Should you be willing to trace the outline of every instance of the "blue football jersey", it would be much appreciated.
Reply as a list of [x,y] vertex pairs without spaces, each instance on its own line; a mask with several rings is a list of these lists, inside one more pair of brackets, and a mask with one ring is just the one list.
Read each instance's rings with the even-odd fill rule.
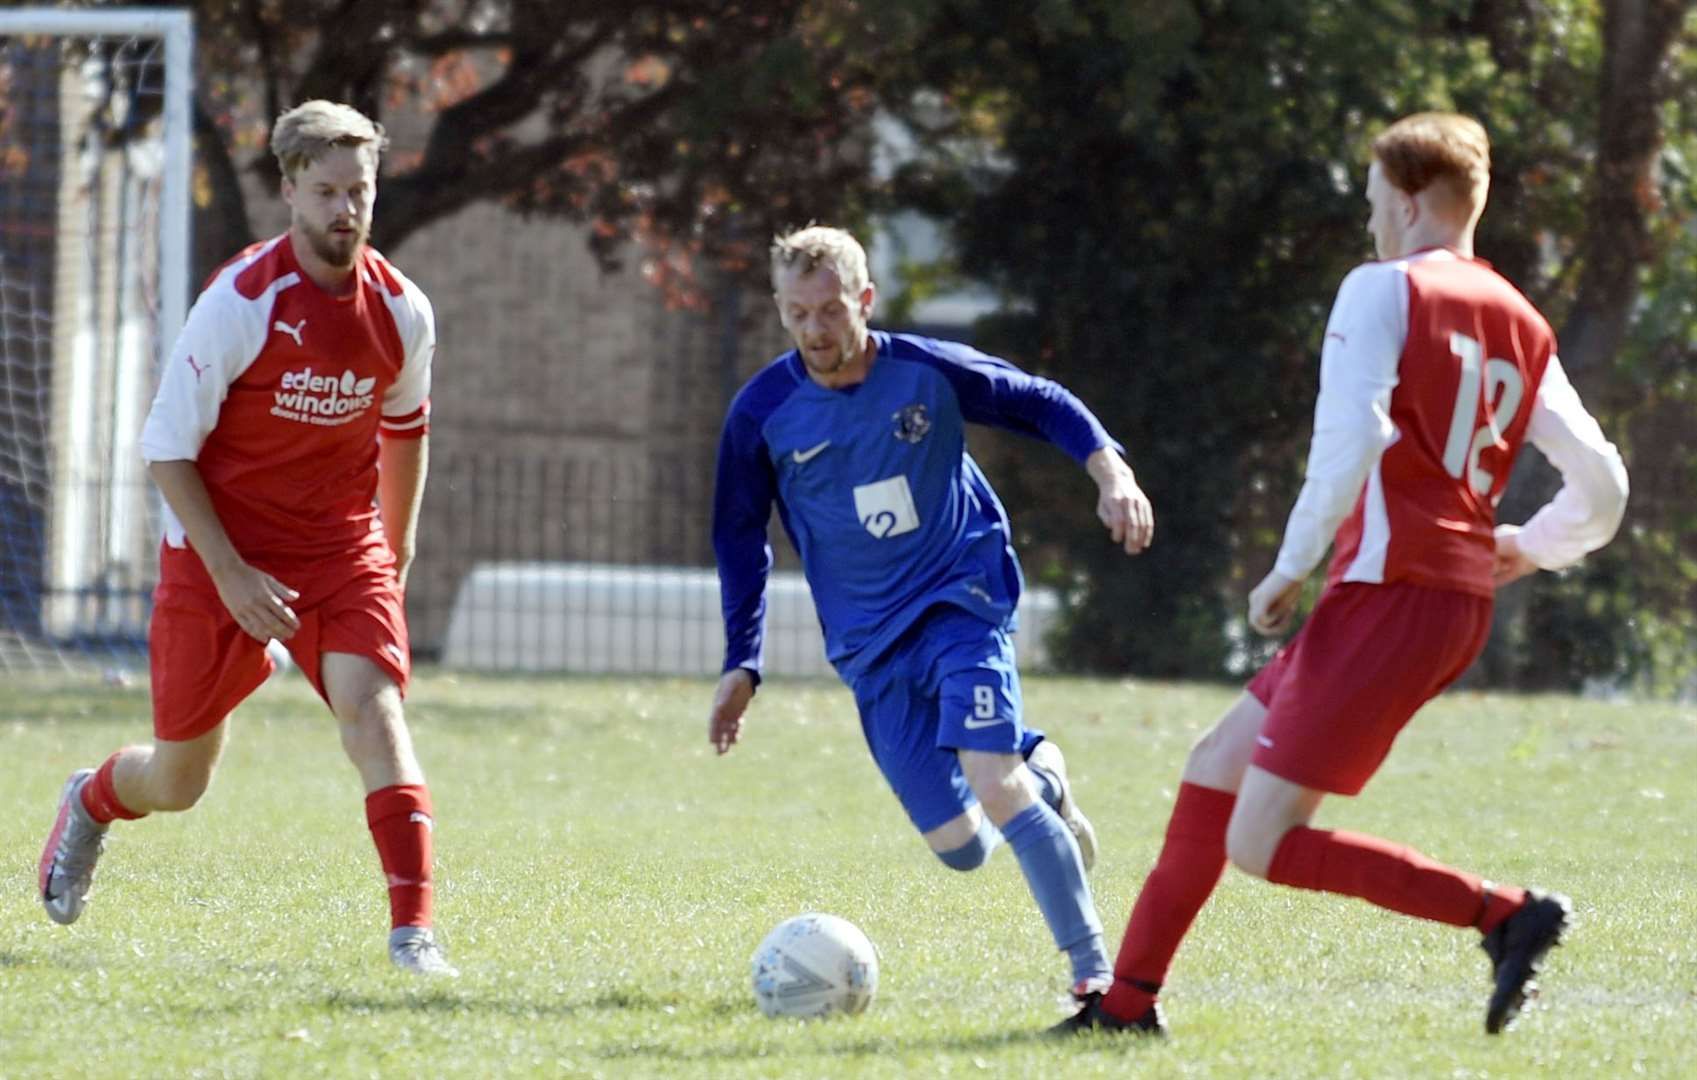
[[1090,411],[1064,387],[962,344],[874,331],[877,353],[864,383],[832,390],[813,381],[793,349],[762,369],[739,391],[727,415],[718,452],[713,529],[727,642],[724,670],[740,667],[761,671],[766,580],[773,560],[765,531],[773,505],[803,564],[823,630],[828,658],[851,684],[926,608],[953,604],[997,625],[1010,623],[1023,585],[1004,508],[965,447],[965,422],[988,424],[1054,442],[1079,462],[1104,445],[1119,448]]

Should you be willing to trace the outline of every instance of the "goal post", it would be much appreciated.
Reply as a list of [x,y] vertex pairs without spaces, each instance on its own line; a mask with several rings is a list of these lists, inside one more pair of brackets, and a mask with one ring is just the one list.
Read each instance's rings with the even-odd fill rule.
[[134,650],[143,644],[156,560],[159,514],[136,445],[158,370],[186,316],[190,297],[190,186],[192,162],[192,14],[182,9],[113,8],[97,9],[23,8],[0,12],[0,672],[73,666],[77,658]]

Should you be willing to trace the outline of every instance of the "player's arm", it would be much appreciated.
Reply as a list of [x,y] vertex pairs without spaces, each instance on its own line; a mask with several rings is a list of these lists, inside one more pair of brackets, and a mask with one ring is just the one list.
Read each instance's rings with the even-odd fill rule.
[[1617,448],[1603,434],[1597,422],[1583,406],[1557,357],[1552,356],[1540,381],[1526,437],[1560,472],[1564,483],[1555,496],[1522,526],[1500,525],[1497,529],[1497,555],[1492,578],[1499,587],[1540,569],[1557,570],[1573,564],[1614,537],[1622,518],[1629,490],[1627,473]]
[[149,474],[182,524],[191,546],[208,570],[222,602],[242,630],[259,641],[288,640],[299,627],[299,618],[288,605],[300,595],[268,574],[248,564],[234,547],[215,509],[197,465],[193,460],[149,461]]
[[415,553],[417,519],[428,470],[428,436],[413,438],[381,437],[379,452],[379,510],[386,537],[396,557],[398,580],[404,588]]
[[197,299],[162,371],[160,383],[142,429],[140,447],[151,477],[184,529],[188,541],[205,566],[227,610],[244,631],[258,640],[289,639],[300,624],[289,604],[299,593],[249,564],[234,547],[214,507],[196,462],[205,440],[216,425],[229,387],[258,355],[265,333],[264,311],[240,305],[230,293],[213,286]]
[[965,419],[1052,442],[1082,464],[1097,486],[1097,514],[1115,543],[1122,545],[1128,555],[1145,550],[1153,540],[1154,522],[1152,507],[1123,456],[1123,447],[1109,435],[1097,417],[1075,394],[1057,382],[1026,372],[1009,362],[957,343],[936,342],[937,353],[931,359],[946,376],[955,391]]
[[429,398],[436,341],[433,309],[424,292],[405,278],[396,323],[403,329],[406,352],[399,374],[384,394],[379,429],[379,513],[387,541],[396,556],[398,581],[404,587],[416,550],[416,531],[418,515],[428,471]]
[[1341,286],[1330,317],[1322,348],[1320,386],[1304,483],[1291,511],[1274,568],[1250,593],[1248,621],[1259,632],[1270,635],[1282,632],[1291,623],[1304,581],[1320,561],[1343,520],[1354,507],[1373,464],[1394,439],[1395,429],[1389,415],[1390,399],[1398,380],[1398,363],[1406,336],[1407,302],[1405,278],[1388,266],[1374,265],[1352,271]]
[[740,738],[743,716],[757,688],[762,657],[767,585],[773,555],[765,533],[776,491],[776,479],[755,419],[733,402],[719,445],[713,507],[712,538],[720,579],[726,647],[721,679],[716,689],[709,717],[709,739],[719,754],[727,753]]

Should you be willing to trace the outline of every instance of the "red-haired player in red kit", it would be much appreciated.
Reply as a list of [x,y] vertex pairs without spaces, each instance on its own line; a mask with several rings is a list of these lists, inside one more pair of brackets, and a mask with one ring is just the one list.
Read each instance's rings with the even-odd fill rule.
[[[1479,931],[1493,970],[1485,1029],[1497,1034],[1516,1017],[1545,953],[1560,940],[1570,912],[1566,898],[1488,882],[1392,842],[1307,824],[1326,794],[1356,795],[1379,768],[1398,733],[1420,706],[1451,684],[1479,655],[1490,627],[1494,589],[1534,570],[1567,567],[1614,536],[1623,512],[1628,484],[1619,455],[1581,404],[1559,363],[1553,332],[1535,307],[1473,253],[1473,234],[1489,188],[1489,144],[1482,126],[1463,115],[1428,113],[1403,118],[1374,141],[1366,194],[1378,261],[1358,266],[1342,283],[1327,326],[1308,469],[1274,568],[1250,594],[1248,622],[1263,634],[1281,633],[1291,622],[1303,583],[1331,543],[1335,550],[1325,590],[1307,622],[1191,751],[1161,852],[1136,902],[1116,961],[1114,984],[1056,1030],[1164,1031],[1157,997],[1177,948],[1229,861],[1247,873],[1282,885],[1359,897],[1389,910]],[[1495,509],[1523,440],[1536,446],[1562,472],[1563,488],[1521,528],[1495,525]]]
[[454,975],[431,930],[431,802],[401,709],[411,661],[402,598],[425,476],[428,400],[435,335],[433,312],[424,294],[367,244],[384,129],[349,106],[312,100],[279,116],[271,136],[292,218],[287,233],[246,249],[214,275],[196,302],[168,361],[142,434],[141,449],[168,508],[150,635],[154,742],[121,749],[97,769],[78,770],[67,783],[40,864],[40,889],[49,917],[67,925],[80,915],[109,823],[193,806],[206,790],[225,740],[228,714],[273,671],[266,643],[280,640],[337,717],[343,747],[363,781],[367,817],[389,888],[392,923],[388,953],[398,968],[426,975]]

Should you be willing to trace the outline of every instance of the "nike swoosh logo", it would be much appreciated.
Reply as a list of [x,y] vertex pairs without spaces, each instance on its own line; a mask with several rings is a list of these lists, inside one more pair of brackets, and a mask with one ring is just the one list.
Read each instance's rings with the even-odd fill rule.
[[979,720],[969,716],[962,725],[969,730],[976,730],[999,725],[1008,722],[1003,719],[997,719]]
[[792,452],[792,459],[796,465],[804,464],[823,452],[830,444],[831,440],[826,440],[806,450],[797,450]]

